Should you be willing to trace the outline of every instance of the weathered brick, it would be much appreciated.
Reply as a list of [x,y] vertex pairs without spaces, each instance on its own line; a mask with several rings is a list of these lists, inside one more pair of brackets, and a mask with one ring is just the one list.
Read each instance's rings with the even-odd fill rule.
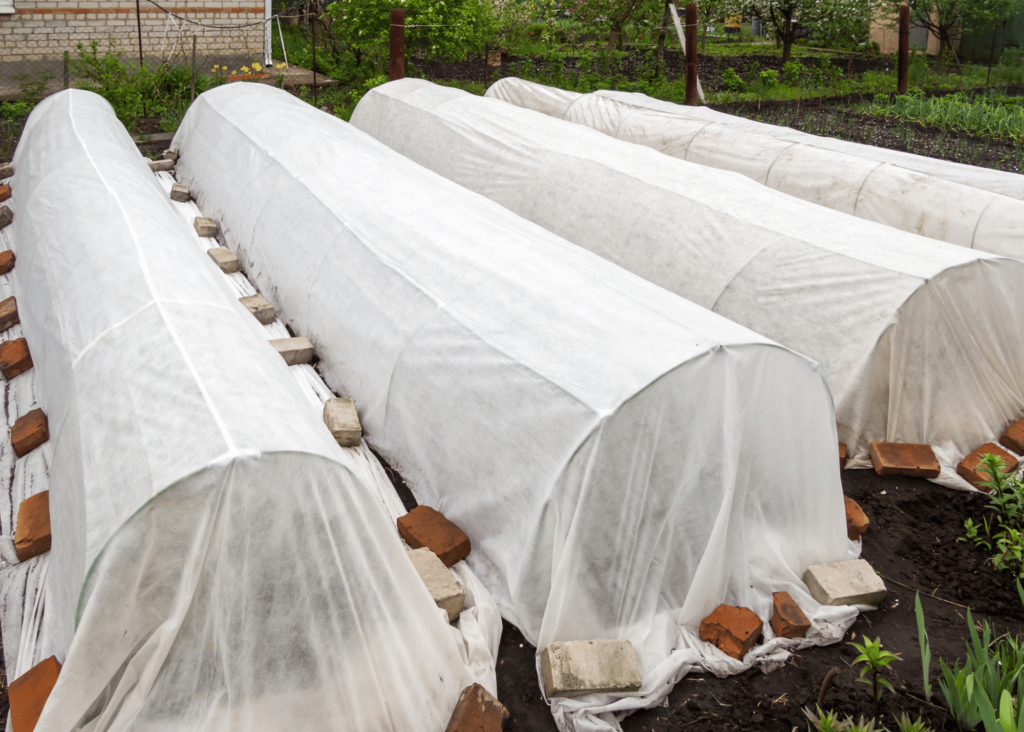
[[0,343],[0,371],[5,379],[9,380],[31,368],[33,365],[25,337]]
[[174,161],[176,162],[179,157],[179,153],[177,149],[171,148],[163,151],[162,155],[162,159]]
[[274,307],[260,294],[239,298],[240,303],[262,324],[266,325],[272,323],[276,316]]
[[436,605],[447,613],[449,623],[454,622],[459,616],[464,608],[466,596],[464,588],[433,552],[426,548],[419,548],[406,553],[430,594]]
[[871,442],[869,451],[874,469],[880,475],[900,475],[912,477],[935,478],[940,474],[941,468],[930,445],[903,443]]
[[9,163],[0,163],[0,180],[5,179],[11,178],[14,173],[12,165]]
[[229,250],[223,247],[216,247],[207,250],[207,254],[217,265],[222,272],[229,274],[234,273],[239,271],[239,261],[235,255]]
[[48,698],[57,681],[62,666],[53,655],[12,681],[8,689],[11,719],[13,732],[33,732]]
[[0,229],[4,228],[13,222],[13,212],[8,206],[4,205],[0,207]]
[[353,447],[358,446],[362,435],[361,427],[353,400],[345,398],[330,398],[324,404],[323,418],[326,425],[339,445],[343,447]]
[[957,473],[975,487],[983,491],[989,490],[980,484],[990,480],[990,474],[980,469],[980,464],[984,455],[991,454],[1003,459],[1005,464],[1004,472],[1011,473],[1015,471],[1018,465],[1018,459],[994,443],[986,443],[973,451],[962,459],[957,467]]
[[17,456],[22,457],[48,440],[48,424],[47,417],[41,409],[37,408],[28,412],[17,419],[11,430],[11,442]]
[[20,323],[16,300],[13,296],[0,301],[0,332],[3,332]]
[[867,516],[856,501],[848,497],[844,496],[846,519],[847,523],[848,537],[851,541],[857,541],[868,530],[870,522]]
[[0,202],[10,199],[12,195],[11,188],[9,184],[2,184],[0,187]]
[[505,722],[510,716],[508,710],[481,685],[474,683],[462,692],[447,726],[445,732],[501,732]]
[[793,638],[804,637],[812,625],[802,610],[792,598],[788,592],[775,592],[773,596],[773,613],[770,624],[775,635],[782,638]]
[[640,690],[641,681],[635,651],[630,641],[612,640],[553,642],[544,649],[541,658],[545,692],[548,697],[574,697],[592,693],[629,692]]
[[1000,438],[1000,443],[1010,450],[1019,455],[1024,455],[1024,419],[1021,419],[1010,425]]
[[0,251],[0,275],[7,275],[14,267],[16,257],[13,252],[9,250]]
[[840,470],[845,469],[847,462],[847,445],[844,443],[839,443],[839,460]]
[[467,535],[457,526],[446,518],[443,514],[428,506],[420,505],[397,520],[399,533],[409,546],[415,549],[426,547],[432,550],[448,568],[468,556],[471,550],[471,544]]
[[197,232],[200,237],[207,237],[209,238],[216,237],[218,230],[216,222],[212,218],[206,217],[195,217],[194,225]]
[[805,572],[803,579],[812,597],[822,605],[863,605],[876,606],[885,598],[887,591],[883,581],[865,560],[859,559],[812,566]]
[[44,491],[26,499],[19,504],[14,544],[19,561],[23,562],[50,550],[51,542],[50,514],[48,500],[48,491]]
[[726,654],[740,661],[756,643],[762,633],[763,623],[750,609],[720,604],[711,614],[702,620],[699,630],[701,639],[715,645]]
[[177,202],[187,202],[189,199],[189,188],[185,185],[176,183],[172,185],[170,193],[170,199]]
[[147,161],[148,165],[152,172],[163,172],[172,171],[174,168],[174,161],[161,159],[163,160],[155,160]]
[[310,362],[314,351],[312,343],[304,337],[295,337],[293,338],[275,339],[268,341],[278,352],[289,366],[296,365],[306,364]]

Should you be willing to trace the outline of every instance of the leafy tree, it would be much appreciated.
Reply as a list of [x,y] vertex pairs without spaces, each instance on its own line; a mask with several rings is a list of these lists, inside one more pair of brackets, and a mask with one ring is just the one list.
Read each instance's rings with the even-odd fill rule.
[[[977,30],[994,23],[1000,23],[1008,20],[1010,16],[1020,11],[1024,6],[1021,0],[909,0],[911,22],[926,28],[940,40],[939,60],[941,66],[947,53],[952,53],[957,62],[954,45],[963,32]],[[900,4],[900,0],[885,0],[884,4],[890,13],[897,13]]]
[[792,46],[800,29],[831,36],[842,35],[858,39],[868,28],[878,0],[734,0],[734,11],[758,17],[772,30],[782,42],[784,63],[790,59]]

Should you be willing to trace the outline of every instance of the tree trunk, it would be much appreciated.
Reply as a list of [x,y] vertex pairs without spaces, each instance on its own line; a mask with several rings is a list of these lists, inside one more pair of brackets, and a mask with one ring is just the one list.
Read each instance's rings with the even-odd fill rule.
[[668,26],[671,21],[669,5],[672,0],[666,0],[661,28],[659,32],[657,44],[655,78],[659,78],[663,71],[664,61],[664,52],[668,31]]
[[782,63],[784,64],[790,60],[793,42],[794,42],[794,33],[790,27],[789,32],[782,35],[783,41]]

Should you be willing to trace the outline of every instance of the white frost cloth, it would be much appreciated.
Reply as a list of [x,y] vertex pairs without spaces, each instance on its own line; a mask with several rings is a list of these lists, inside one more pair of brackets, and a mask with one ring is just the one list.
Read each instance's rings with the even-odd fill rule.
[[[595,729],[583,718],[613,701],[620,711],[657,704],[695,657],[676,653],[703,617],[722,601],[748,606],[767,621],[773,592],[785,589],[813,616],[818,609],[800,579],[808,565],[847,558],[847,546],[830,398],[815,363],[610,264],[409,161],[347,124],[280,91],[260,85],[232,84],[204,93],[192,106],[175,136],[180,174],[205,212],[219,220],[229,245],[285,320],[314,341],[328,385],[353,397],[376,447],[405,477],[421,503],[436,507],[467,532],[474,546],[467,561],[498,601],[503,614],[541,648],[554,640],[628,638],[637,650],[644,684],[641,694],[554,701],[562,729]],[[821,622],[817,642],[835,641],[834,626]],[[855,609],[830,611],[851,623]]]
[[73,89],[45,99],[30,116],[15,156],[14,284],[23,326],[33,356],[41,406],[48,414],[52,452],[50,495],[53,545],[49,554],[44,609],[62,671],[37,727],[37,731],[194,729],[215,730],[443,730],[468,676],[454,635],[411,565],[356,451],[339,448],[256,320],[243,308],[214,264],[189,240],[190,232],[105,100]]
[[573,93],[510,77],[495,82],[486,95],[592,128],[617,139],[640,144],[684,160],[741,174],[770,188],[848,214],[949,243],[1024,259],[1024,201],[848,152],[839,152],[820,145],[817,137],[806,135],[798,141],[769,134],[774,126],[761,123],[738,124],[738,118],[708,109],[658,102],[643,95],[626,93],[577,95],[559,112],[559,105],[552,102]]
[[931,240],[816,206],[761,186],[738,174],[682,161],[530,110],[416,79],[404,79],[372,89],[358,104],[351,122],[411,159],[663,287],[820,362],[835,402],[839,439],[847,444],[854,466],[867,466],[869,442],[877,440],[931,444],[943,465],[942,484],[973,490],[953,469],[963,455],[997,437],[1024,409],[1024,262]]

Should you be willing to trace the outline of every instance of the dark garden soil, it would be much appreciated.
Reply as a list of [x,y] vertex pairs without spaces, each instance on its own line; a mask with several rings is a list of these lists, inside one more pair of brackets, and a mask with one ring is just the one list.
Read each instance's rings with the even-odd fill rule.
[[[976,625],[986,618],[995,625],[996,633],[1024,631],[1024,611],[1010,575],[995,572],[982,553],[956,540],[963,534],[963,519],[982,515],[985,499],[979,495],[951,491],[920,479],[881,477],[869,470],[850,470],[843,473],[844,490],[865,509],[873,524],[865,538],[863,555],[884,577],[890,593],[882,608],[860,616],[846,638],[880,637],[884,647],[901,655],[890,676],[898,694],[884,696],[880,709],[881,723],[895,730],[894,716],[906,712],[915,717],[920,715],[937,730],[957,729],[940,704],[936,680],[939,656],[950,661],[962,655],[967,636],[967,606],[971,606]],[[639,712],[622,721],[625,732],[684,729],[749,731],[807,729],[801,709],[816,703],[825,676],[833,666],[839,670],[824,698],[824,707],[846,715],[874,715],[869,688],[857,681],[858,673],[849,666],[856,653],[852,647],[843,643],[798,652],[784,667],[766,675],[756,670],[728,679],[693,675],[683,680],[670,695],[668,706]],[[553,731],[557,730],[539,692],[534,663],[535,650],[514,627],[505,623],[497,672],[499,698],[512,712],[507,730]],[[936,695],[930,705],[923,700],[922,675],[914,607],[915,589],[920,589],[932,651],[931,679]]]

